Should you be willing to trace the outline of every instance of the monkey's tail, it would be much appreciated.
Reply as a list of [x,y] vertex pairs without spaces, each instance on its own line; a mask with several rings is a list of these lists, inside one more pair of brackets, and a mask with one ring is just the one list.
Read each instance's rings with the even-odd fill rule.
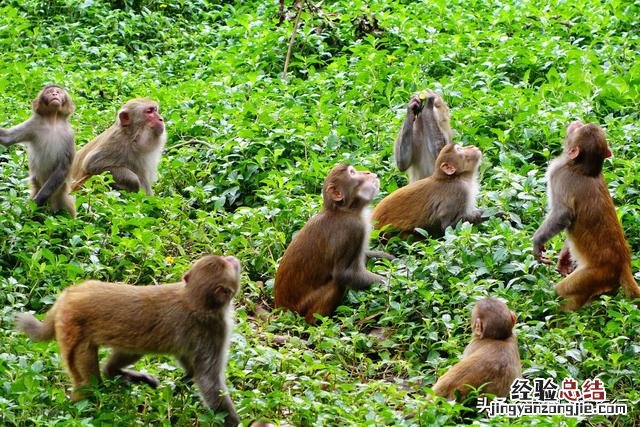
[[35,341],[47,341],[55,339],[54,317],[52,312],[50,311],[42,322],[38,320],[30,313],[20,313],[16,315],[16,328],[23,332]]
[[630,269],[626,269],[628,270],[623,274],[621,278],[621,282],[623,286],[625,295],[630,298],[634,299],[635,298],[640,298],[640,288],[637,283]]

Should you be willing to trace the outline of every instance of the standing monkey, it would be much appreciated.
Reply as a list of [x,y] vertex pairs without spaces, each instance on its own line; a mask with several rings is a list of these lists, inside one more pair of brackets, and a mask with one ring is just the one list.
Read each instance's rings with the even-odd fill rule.
[[365,256],[391,258],[389,254],[368,251],[370,224],[367,207],[378,192],[379,180],[375,174],[367,172],[357,172],[351,165],[336,165],[329,173],[323,185],[323,208],[321,212],[310,219],[295,236],[285,252],[275,275],[275,306],[287,308],[305,317],[307,323],[315,323],[314,313],[329,316],[341,302],[349,288],[360,290],[369,288],[373,283],[382,283],[384,278],[367,270],[365,264]]
[[61,354],[73,383],[72,400],[82,399],[84,394],[80,387],[89,385],[92,377],[99,381],[98,347],[102,345],[113,349],[104,367],[105,376],[112,378],[118,376],[128,382],[144,382],[156,388],[158,380],[151,375],[124,368],[134,363],[146,353],[162,353],[174,355],[186,371],[186,377],[193,378],[206,405],[213,410],[227,412],[224,426],[237,426],[240,421],[230,397],[226,393],[225,375],[230,337],[233,326],[233,308],[231,302],[239,287],[240,264],[236,258],[209,255],[198,260],[185,274],[182,282],[172,284],[141,286],[90,281],[65,288],[41,323],[30,313],[21,313],[16,316],[16,327],[36,341],[58,340]]
[[440,236],[448,226],[454,227],[459,221],[468,221],[472,223],[482,222],[482,211],[476,208],[475,201],[478,189],[477,173],[482,157],[481,151],[476,146],[462,147],[448,143],[439,153],[436,163],[436,170],[432,176],[416,181],[389,194],[375,207],[372,218],[376,229],[380,229],[387,225],[399,232],[402,238],[412,234],[422,237],[414,231],[417,227],[423,229],[435,236]]
[[72,190],[77,190],[92,176],[107,171],[111,173],[117,188],[135,192],[142,188],[147,195],[153,195],[152,185],[157,181],[157,168],[166,138],[165,128],[163,119],[158,112],[158,103],[147,98],[139,98],[128,101],[119,112],[115,123],[80,150],[77,154],[72,171],[73,182]]
[[441,149],[447,144],[452,142],[452,131],[450,125],[450,115],[448,106],[441,96],[429,89],[413,95],[407,107],[407,112],[405,120],[395,143],[394,152],[397,167],[402,171],[408,170],[409,184],[432,175],[437,157]]
[[74,218],[76,213],[74,200],[69,194],[69,177],[75,153],[74,134],[68,120],[75,108],[73,101],[62,87],[55,85],[46,85],[32,102],[33,114],[28,120],[14,127],[7,129],[0,129],[0,144],[8,147],[17,143],[26,143],[30,175],[31,196],[37,206],[41,206],[48,200],[54,213],[64,208]]
[[[575,311],[601,294],[616,291],[622,283],[626,295],[631,298],[640,298],[640,290],[633,276],[630,266],[631,259],[630,250],[615,211],[615,207],[601,172],[604,160],[612,155],[603,131],[597,124],[583,124],[577,120],[568,125],[562,154],[551,162],[547,171],[547,189],[550,212],[533,237],[533,254],[538,261],[549,264],[550,260],[543,256],[545,243],[563,230],[567,230],[567,240],[560,256],[559,271],[570,274],[555,286],[556,292],[567,300],[561,308],[566,311]],[[573,270],[571,258],[575,260],[577,268]]]
[[432,388],[436,395],[450,399],[454,399],[456,390],[461,400],[473,389],[483,386],[482,392],[504,397],[509,395],[510,387],[514,379],[522,377],[520,356],[516,337],[512,331],[516,321],[516,315],[508,309],[505,303],[496,298],[489,297],[481,300],[473,307],[471,323],[473,334],[472,341],[465,349],[461,360],[440,377]]

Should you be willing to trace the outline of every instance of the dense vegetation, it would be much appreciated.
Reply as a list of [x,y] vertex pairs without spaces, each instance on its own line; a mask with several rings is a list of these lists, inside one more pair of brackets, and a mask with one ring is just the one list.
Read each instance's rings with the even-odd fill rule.
[[[12,126],[28,117],[30,101],[45,83],[56,82],[68,88],[78,107],[71,120],[79,147],[110,125],[120,105],[138,95],[159,100],[169,136],[153,198],[110,190],[108,176],[95,177],[77,195],[78,218],[50,215],[28,201],[26,150],[0,148],[0,420],[3,425],[121,425],[146,424],[207,425],[215,418],[199,403],[195,388],[181,383],[181,371],[169,357],[145,358],[136,365],[160,376],[159,389],[110,383],[96,389],[97,399],[71,403],[65,396],[70,383],[63,370],[55,343],[35,344],[13,330],[13,313],[20,310],[46,311],[62,288],[87,278],[142,284],[177,281],[193,259],[204,253],[234,254],[243,262],[243,289],[236,301],[237,319],[227,374],[231,396],[244,420],[287,421],[296,425],[451,425],[464,423],[578,425],[579,418],[490,419],[463,405],[425,399],[434,380],[459,358],[469,338],[469,312],[478,296],[502,296],[519,316],[517,331],[526,378],[601,378],[610,398],[628,401],[628,416],[587,418],[582,425],[638,425],[640,393],[640,310],[622,295],[606,296],[573,314],[561,313],[552,286],[561,277],[554,269],[533,261],[530,238],[544,216],[546,202],[544,172],[549,160],[560,152],[565,126],[576,117],[604,125],[615,156],[605,164],[605,175],[634,255],[640,252],[640,150],[638,106],[640,102],[640,4],[622,0],[527,1],[328,1],[313,9],[305,2],[286,79],[281,76],[297,10],[288,4],[281,24],[277,2],[237,2],[130,0],[4,0],[0,5],[0,127]],[[507,213],[478,226],[462,224],[441,239],[373,246],[397,254],[398,260],[370,262],[369,268],[388,277],[388,284],[351,295],[335,316],[309,327],[297,316],[272,310],[273,280],[277,263],[292,235],[320,207],[320,186],[327,171],[337,162],[348,162],[381,176],[382,197],[407,181],[393,166],[392,147],[411,92],[427,87],[438,89],[450,106],[456,141],[479,146],[484,151],[479,204],[491,213]],[[559,251],[562,238],[553,239],[549,252]],[[633,271],[640,271],[640,258],[633,256]],[[171,145],[193,141],[173,150]]]

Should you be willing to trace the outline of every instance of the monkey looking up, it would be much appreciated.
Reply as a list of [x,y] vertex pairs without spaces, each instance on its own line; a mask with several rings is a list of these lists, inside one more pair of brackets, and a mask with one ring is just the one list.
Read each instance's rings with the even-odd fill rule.
[[399,232],[402,238],[412,234],[419,238],[422,237],[414,230],[419,227],[434,236],[441,236],[449,225],[453,227],[460,221],[468,221],[472,223],[482,222],[482,213],[475,205],[475,200],[478,190],[477,173],[482,157],[481,151],[477,147],[471,146],[463,148],[458,145],[448,144],[441,150],[436,163],[436,170],[432,176],[416,181],[389,194],[375,207],[372,217],[376,230],[388,226]]
[[508,396],[512,382],[517,378],[522,377],[520,356],[516,337],[512,331],[516,321],[516,316],[500,299],[488,297],[481,300],[473,307],[471,323],[474,338],[465,349],[461,360],[440,377],[432,388],[435,394],[451,400],[455,398],[455,392],[458,392],[458,397],[461,402],[471,390],[484,386],[481,392],[503,397]]
[[337,165],[329,173],[323,185],[323,208],[320,213],[310,219],[294,237],[284,254],[276,273],[275,282],[275,306],[289,309],[305,317],[307,323],[315,323],[314,313],[329,316],[342,301],[348,289],[366,290],[374,283],[382,283],[384,278],[366,270],[365,257],[370,256],[389,258],[388,254],[368,251],[370,224],[367,207],[378,192],[379,180],[375,174],[367,172],[359,172],[349,165]]
[[17,143],[26,143],[29,163],[31,197],[37,206],[42,206],[49,200],[52,211],[56,212],[63,208],[74,218],[76,213],[75,201],[69,194],[69,178],[72,164],[75,154],[74,134],[68,120],[75,108],[73,101],[62,87],[55,85],[46,85],[32,102],[33,114],[28,120],[14,127],[7,129],[0,129],[0,144],[8,147]]
[[225,426],[237,426],[240,421],[230,397],[226,393],[225,375],[230,337],[233,326],[233,308],[231,302],[239,287],[240,264],[236,258],[209,255],[198,260],[185,274],[182,282],[163,285],[138,286],[94,281],[88,281],[65,289],[41,322],[28,312],[16,315],[16,327],[36,341],[58,340],[62,358],[73,382],[72,400],[84,398],[82,387],[89,385],[91,377],[100,380],[98,361],[98,346],[108,346],[113,350],[104,367],[106,377],[119,377],[128,382],[144,382],[156,388],[158,380],[151,375],[124,368],[134,363],[146,353],[162,353],[174,355],[186,371],[186,376],[194,380],[206,405],[213,410],[226,412]]
[[409,184],[432,175],[437,157],[441,149],[447,144],[452,142],[452,131],[450,125],[450,115],[448,106],[441,96],[429,89],[413,95],[407,107],[406,117],[394,146],[394,152],[397,168],[402,171],[408,170]]
[[[546,173],[549,208],[549,214],[533,236],[533,255],[541,263],[551,263],[549,259],[543,256],[545,243],[561,231],[566,230],[567,238],[558,266],[562,274],[571,273],[555,286],[556,292],[566,300],[561,309],[567,311],[576,310],[601,294],[615,291],[622,285],[627,296],[631,298],[640,298],[640,290],[633,276],[630,266],[631,259],[630,250],[615,211],[615,207],[601,172],[605,158],[610,157],[611,152],[602,129],[596,124],[583,124],[578,120],[568,125],[562,154],[551,162]],[[578,267],[574,271],[571,265],[572,257]]]
[[163,119],[158,112],[158,103],[146,98],[139,98],[128,101],[119,112],[114,124],[81,149],[78,153],[74,162],[72,171],[73,181],[72,190],[77,190],[92,176],[107,171],[111,173],[117,188],[135,192],[142,188],[147,195],[153,195],[152,185],[157,181],[157,168],[166,139],[165,127]]

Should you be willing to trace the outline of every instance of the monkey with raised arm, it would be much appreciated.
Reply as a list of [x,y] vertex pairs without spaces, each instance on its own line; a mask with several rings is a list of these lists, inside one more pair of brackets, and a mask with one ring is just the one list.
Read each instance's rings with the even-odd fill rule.
[[7,129],[0,129],[0,144],[8,147],[17,143],[24,143],[27,147],[30,177],[31,196],[37,206],[42,206],[48,201],[54,213],[64,208],[73,218],[76,213],[74,198],[69,195],[69,183],[71,167],[75,154],[74,133],[68,121],[69,117],[75,109],[75,105],[65,89],[57,85],[46,85],[32,102],[33,114],[28,120],[14,127]]
[[452,131],[450,125],[450,115],[448,106],[441,96],[430,90],[426,90],[413,95],[407,107],[407,111],[405,120],[394,145],[394,154],[397,167],[402,171],[407,170],[409,177],[409,183],[431,176],[434,170],[437,157],[441,149],[447,144],[452,143]]
[[[631,298],[640,298],[640,288],[632,275],[630,250],[615,211],[615,207],[602,174],[603,163],[611,154],[604,132],[598,125],[575,121],[568,125],[562,154],[551,162],[547,171],[547,186],[550,211],[533,237],[533,255],[539,262],[548,263],[552,262],[543,255],[545,243],[561,231],[566,230],[567,238],[558,263],[559,272],[569,275],[555,285],[556,292],[566,299],[562,309],[566,311],[576,310],[602,294],[616,291],[622,283],[625,294]],[[574,271],[573,262],[578,266]]]

